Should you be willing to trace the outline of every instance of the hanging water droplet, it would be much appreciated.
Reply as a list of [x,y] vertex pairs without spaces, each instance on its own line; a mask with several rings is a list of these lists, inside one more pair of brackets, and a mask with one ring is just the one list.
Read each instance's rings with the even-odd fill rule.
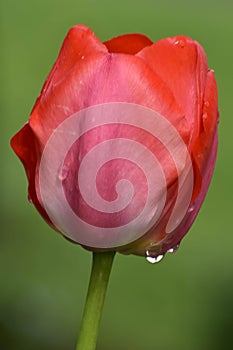
[[34,204],[33,203],[32,199],[29,194],[28,195],[28,200],[30,204]]
[[151,263],[153,263],[151,264],[157,263],[163,259],[164,255],[160,254],[161,255],[153,256],[153,253],[149,250],[147,250],[146,253],[146,260]]
[[177,252],[177,251],[179,248],[179,244],[178,244],[173,247],[167,250],[168,253],[173,253]]

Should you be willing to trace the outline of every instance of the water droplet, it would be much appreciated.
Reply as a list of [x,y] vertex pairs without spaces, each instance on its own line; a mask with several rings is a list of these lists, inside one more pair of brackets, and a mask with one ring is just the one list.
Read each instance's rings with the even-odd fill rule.
[[205,120],[208,118],[208,115],[205,111],[202,116],[202,119]]
[[195,203],[192,203],[188,209],[188,213],[192,212],[195,208]]
[[59,175],[59,180],[64,181],[67,177],[68,176],[69,168],[66,166],[62,167],[62,168]]
[[209,107],[209,101],[206,100],[204,103],[205,107]]
[[81,56],[81,60],[82,60],[86,57],[84,56],[85,55]]
[[168,253],[173,253],[177,252],[177,251],[179,248],[179,244],[178,244],[173,247],[167,250]]
[[185,44],[183,40],[176,40],[174,44],[174,45],[178,46],[182,48],[184,48]]
[[34,204],[33,203],[32,199],[29,194],[28,195],[28,200],[30,204]]
[[151,263],[153,263],[151,264],[157,263],[163,259],[164,255],[160,254],[161,255],[153,256],[153,253],[149,250],[147,250],[146,253],[146,260]]

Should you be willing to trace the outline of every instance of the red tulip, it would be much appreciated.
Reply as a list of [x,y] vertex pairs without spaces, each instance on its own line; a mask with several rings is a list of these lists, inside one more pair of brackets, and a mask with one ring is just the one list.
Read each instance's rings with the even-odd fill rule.
[[123,35],[103,43],[86,27],[79,25],[72,28],[65,39],[56,62],[51,71],[35,104],[28,122],[12,139],[11,145],[24,165],[29,184],[29,197],[44,219],[56,230],[71,240],[93,250],[111,250],[151,257],[156,261],[167,251],[173,251],[192,225],[206,194],[214,168],[217,146],[217,125],[218,119],[217,90],[213,71],[208,69],[205,53],[198,43],[187,37],[182,36],[163,39],[154,43],[144,35],[137,34]]

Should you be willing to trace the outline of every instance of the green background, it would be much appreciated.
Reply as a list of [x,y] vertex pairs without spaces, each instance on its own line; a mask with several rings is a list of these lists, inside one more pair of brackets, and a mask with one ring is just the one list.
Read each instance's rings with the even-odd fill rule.
[[9,0],[1,3],[1,54],[2,58],[1,87],[1,176],[0,295],[0,349],[47,350],[74,350],[80,323],[90,270],[91,254],[80,247],[72,244],[50,229],[27,200],[27,183],[22,166],[9,147],[9,139],[26,121],[44,80],[57,56],[61,43],[69,28],[76,23],[86,24],[103,40],[128,32],[139,32],[147,34],[155,41],[163,37],[179,34],[188,35],[197,40],[204,46],[209,60],[209,66],[215,70],[219,91],[219,105],[221,120],[219,127],[219,148],[217,164],[210,190],[198,218],[175,255],[167,255],[162,262],[151,266],[143,257],[117,255],[113,269],[102,319],[98,345],[99,350],[133,349],[138,350],[171,350],[221,349],[232,340],[233,316],[233,234],[231,217],[233,200],[232,189],[233,167],[232,109],[233,95],[233,1],[186,1],[124,0],[112,1],[68,0],[64,1],[44,0],[27,0],[15,1]]

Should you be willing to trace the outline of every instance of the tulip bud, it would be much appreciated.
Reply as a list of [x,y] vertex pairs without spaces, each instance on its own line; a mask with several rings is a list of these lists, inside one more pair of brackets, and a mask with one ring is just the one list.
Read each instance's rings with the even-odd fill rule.
[[218,119],[217,90],[213,71],[209,70],[204,50],[196,41],[184,36],[163,39],[154,43],[144,35],[137,34],[123,35],[103,43],[86,27],[78,25],[71,29],[65,39],[57,59],[45,83],[26,124],[11,140],[12,147],[24,165],[29,184],[29,197],[44,219],[56,230],[69,239],[93,251],[111,250],[145,256],[152,262],[159,261],[166,252],[174,252],[194,221],[207,192],[215,164],[217,145],[217,123]]

